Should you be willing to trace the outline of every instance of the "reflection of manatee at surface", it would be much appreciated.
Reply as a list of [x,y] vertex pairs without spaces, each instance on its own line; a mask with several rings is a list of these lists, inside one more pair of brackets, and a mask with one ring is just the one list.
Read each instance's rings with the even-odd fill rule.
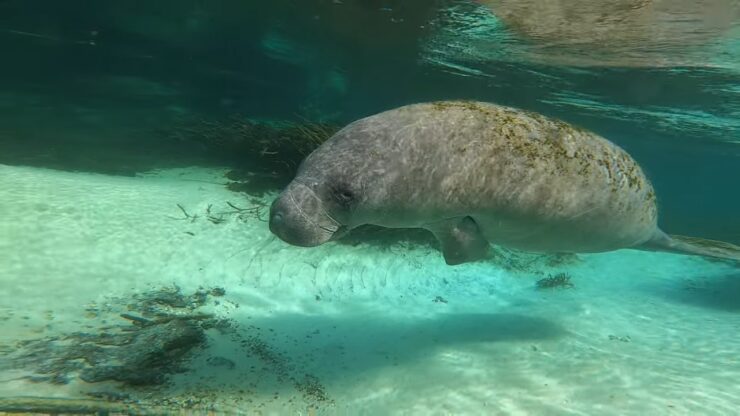
[[[725,36],[740,16],[740,7],[735,0],[619,0],[613,1],[569,0],[541,1],[523,0],[478,0],[487,7],[516,35],[531,43],[533,55],[539,55],[548,61],[569,64],[579,64],[617,66],[664,66],[659,57],[668,57],[676,53],[681,56],[689,49],[705,46]],[[697,62],[673,62],[673,64],[705,64]],[[572,54],[562,55],[562,51],[577,52]]]

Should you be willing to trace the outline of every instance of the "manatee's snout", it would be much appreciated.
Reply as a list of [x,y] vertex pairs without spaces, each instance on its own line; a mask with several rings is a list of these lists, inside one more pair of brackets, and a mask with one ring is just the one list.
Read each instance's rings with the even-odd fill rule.
[[269,225],[270,231],[284,241],[293,245],[305,247],[317,246],[329,241],[340,228],[339,224],[328,215],[321,200],[309,187],[294,182],[289,185],[271,205]]

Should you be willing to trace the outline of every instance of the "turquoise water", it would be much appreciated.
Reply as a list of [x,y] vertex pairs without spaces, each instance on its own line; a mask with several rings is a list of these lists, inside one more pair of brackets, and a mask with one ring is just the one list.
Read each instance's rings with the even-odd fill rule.
[[[736,335],[740,326],[740,268],[734,263],[676,254],[626,250],[595,254],[539,255],[496,247],[490,259],[456,266],[446,265],[432,235],[419,230],[358,229],[343,239],[312,248],[291,247],[268,230],[269,206],[294,173],[296,165],[322,139],[354,120],[407,104],[448,99],[482,100],[538,112],[594,131],[629,151],[651,180],[658,194],[660,227],[670,233],[740,243],[740,7],[733,1],[681,2],[615,2],[607,8],[573,0],[545,7],[524,2],[455,1],[157,2],[0,2],[0,202],[0,411],[261,414],[673,414],[732,415],[740,406],[740,362]],[[547,289],[542,279],[562,275],[571,284]]]

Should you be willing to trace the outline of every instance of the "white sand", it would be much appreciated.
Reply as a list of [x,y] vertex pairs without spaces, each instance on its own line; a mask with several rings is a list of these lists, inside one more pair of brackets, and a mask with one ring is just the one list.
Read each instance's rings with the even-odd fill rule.
[[[226,223],[214,224],[202,217],[210,203],[214,212],[229,211],[226,200],[245,208],[249,199],[224,188],[223,171],[197,168],[156,172],[133,178],[0,166],[0,344],[11,345],[17,340],[59,334],[101,324],[84,313],[91,302],[104,306],[107,299],[175,283],[188,293],[201,286],[223,286],[227,295],[214,312],[235,320],[245,329],[254,324],[263,339],[290,359],[293,374],[314,374],[335,403],[319,406],[318,414],[431,414],[730,415],[740,410],[740,269],[685,256],[629,251],[583,256],[581,263],[544,272],[566,271],[573,275],[574,290],[537,291],[534,283],[542,276],[507,273],[489,262],[448,268],[438,252],[397,245],[389,249],[361,244],[355,247],[333,243],[314,249],[290,247],[271,236],[265,222],[226,215]],[[171,394],[211,395],[209,400],[225,409],[270,414],[306,414],[308,405],[290,383],[277,380],[230,337],[212,332],[208,350],[197,355],[192,372],[178,376]],[[54,386],[19,380],[19,371],[0,370],[0,397],[27,395],[77,397],[96,387],[80,382]],[[205,364],[207,356],[223,356],[237,363],[234,370]],[[182,221],[178,203],[199,219]],[[432,301],[439,295],[448,303]]]

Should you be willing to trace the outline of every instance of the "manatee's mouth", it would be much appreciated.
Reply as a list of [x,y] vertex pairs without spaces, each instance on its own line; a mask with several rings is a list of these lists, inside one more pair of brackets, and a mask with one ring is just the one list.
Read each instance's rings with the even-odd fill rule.
[[270,231],[288,244],[304,247],[313,247],[338,238],[346,234],[346,228],[323,209],[323,203],[309,187],[299,183],[294,183],[279,197],[272,203],[269,224]]

